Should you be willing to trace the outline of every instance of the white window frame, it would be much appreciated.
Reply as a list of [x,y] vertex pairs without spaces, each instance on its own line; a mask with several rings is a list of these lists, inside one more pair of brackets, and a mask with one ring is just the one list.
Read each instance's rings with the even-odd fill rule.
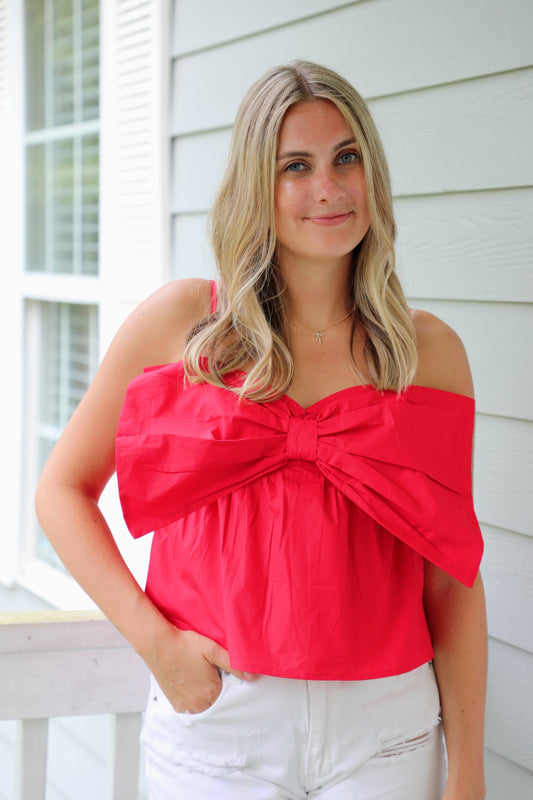
[[[21,538],[20,543],[22,569],[18,576],[18,583],[54,606],[66,606],[85,609],[95,607],[92,602],[69,575],[40,557],[38,553],[38,541],[39,531],[33,508],[33,488],[37,483],[39,461],[38,452],[39,438],[43,431],[43,425],[39,420],[40,413],[39,402],[39,389],[42,384],[41,363],[32,363],[40,351],[41,319],[39,304],[43,302],[43,297],[31,298],[25,297],[25,348],[26,384],[27,388],[25,407],[24,463],[35,472],[31,475],[26,474],[21,489],[22,498],[21,509]],[[89,368],[97,365],[97,338],[89,339]],[[56,295],[45,302],[61,303],[67,307],[77,303],[70,300],[58,299]],[[83,305],[93,307],[96,312],[96,328],[98,325],[98,303],[86,303],[84,300]],[[53,427],[50,439],[57,439],[61,431]],[[63,296],[67,295],[70,281],[64,279],[65,289]],[[68,345],[68,341],[62,340],[62,346]]]
[[[65,274],[48,272],[47,267],[52,261],[50,236],[44,257],[44,270],[35,272],[25,269],[25,237],[24,233],[25,203],[22,202],[21,314],[21,324],[25,382],[32,384],[24,405],[22,439],[22,464],[26,474],[22,476],[20,487],[19,537],[16,582],[52,605],[60,607],[91,608],[94,604],[69,575],[40,558],[37,553],[38,528],[33,507],[33,492],[38,475],[28,475],[28,469],[36,470],[38,464],[37,451],[39,422],[38,393],[40,365],[31,361],[39,358],[39,307],[30,301],[95,306],[98,321],[101,293],[99,275],[81,275],[80,241],[76,231],[81,209],[81,181],[74,181],[75,195],[73,201],[74,227],[73,272]],[[25,186],[25,154],[28,146],[48,143],[71,138],[74,148],[74,170],[79,169],[81,136],[100,133],[100,118],[33,131],[24,130],[24,114],[21,114],[22,164],[20,185]],[[25,100],[25,79],[24,2],[21,2],[18,23],[21,58],[20,83],[23,109]],[[48,169],[45,175],[45,185],[50,193],[51,174]],[[75,91],[74,102],[79,105],[81,94]],[[44,87],[49,91],[53,81],[47,80]],[[45,68],[50,70],[51,58],[45,60]],[[49,97],[44,107],[50,108],[53,100]],[[47,219],[47,228],[52,229],[52,219]],[[51,204],[47,204],[48,213],[52,213]],[[81,50],[74,48],[75,57]],[[99,347],[99,341],[89,345]],[[50,44],[47,37],[45,47]]]
[[[2,42],[0,30],[0,70],[7,64],[9,91],[0,95],[0,168],[7,177],[7,186],[0,187],[0,219],[10,219],[4,240],[10,269],[9,281],[0,286],[0,340],[5,351],[4,368],[10,379],[3,405],[8,457],[0,461],[0,484],[6,491],[3,528],[0,532],[0,584],[20,585],[58,608],[89,608],[93,604],[71,577],[32,556],[32,544],[28,540],[27,516],[33,513],[33,497],[22,497],[24,461],[21,444],[24,440],[24,305],[27,300],[78,303],[97,306],[99,321],[99,356],[103,354],[119,325],[136,304],[170,278],[169,258],[170,220],[168,194],[169,155],[168,107],[170,0],[143,0],[149,14],[150,56],[147,80],[149,84],[150,118],[146,150],[151,160],[146,172],[150,175],[149,201],[145,204],[150,215],[144,251],[135,263],[136,250],[131,249],[126,258],[120,257],[128,241],[128,230],[136,230],[135,209],[131,213],[121,205],[121,195],[129,187],[121,186],[120,142],[119,129],[124,130],[120,99],[120,76],[124,71],[123,43],[127,37],[132,5],[130,0],[100,0],[100,71],[107,79],[100,82],[100,197],[99,276],[24,272],[24,172],[25,142],[36,140],[37,134],[24,132],[24,6],[20,0],[6,0],[6,40]],[[148,537],[142,546],[133,541],[125,529],[112,479],[101,504],[127,563],[142,584],[146,572]],[[71,127],[86,133],[91,126],[90,122]]]

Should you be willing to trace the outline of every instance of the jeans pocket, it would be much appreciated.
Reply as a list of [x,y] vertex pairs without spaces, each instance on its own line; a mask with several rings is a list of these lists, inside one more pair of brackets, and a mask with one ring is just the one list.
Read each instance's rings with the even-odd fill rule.
[[202,711],[198,712],[191,712],[187,711],[179,712],[175,710],[167,697],[152,676],[150,697],[148,707],[148,713],[151,715],[172,717],[181,721],[185,724],[189,724],[194,720],[201,719],[211,715],[220,705],[227,690],[229,673],[219,670],[221,683],[221,687],[218,695],[211,705]]
[[200,772],[203,764],[208,769],[232,764],[236,768],[242,766],[242,753],[246,753],[248,744],[245,732],[241,733],[235,721],[239,703],[234,691],[241,682],[231,674],[221,673],[221,690],[215,702],[207,709],[198,713],[176,712],[153,678],[152,689],[141,736],[141,744],[152,765],[161,764],[186,766]]

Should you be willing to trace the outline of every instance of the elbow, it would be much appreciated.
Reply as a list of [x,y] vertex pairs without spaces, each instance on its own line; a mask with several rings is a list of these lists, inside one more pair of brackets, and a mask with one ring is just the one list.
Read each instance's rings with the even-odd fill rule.
[[98,501],[106,483],[100,483],[96,486],[77,477],[66,479],[64,469],[55,469],[49,462],[43,470],[37,485],[34,498],[34,506],[37,519],[48,538],[58,519],[62,519],[73,511],[80,514],[90,507],[91,509],[98,506]]
[[53,496],[54,494],[54,484],[47,475],[46,466],[39,479],[35,493],[34,500],[34,507],[37,518],[41,526],[45,531],[46,512],[54,502]]
[[41,475],[36,488],[34,499],[34,506],[37,517],[40,523],[41,521],[41,516],[45,507],[46,503],[47,490],[46,489],[45,482],[43,479],[43,475]]

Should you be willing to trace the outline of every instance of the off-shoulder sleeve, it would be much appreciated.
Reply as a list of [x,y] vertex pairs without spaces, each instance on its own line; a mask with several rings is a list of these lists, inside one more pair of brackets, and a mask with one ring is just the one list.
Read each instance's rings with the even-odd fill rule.
[[[386,530],[463,583],[473,585],[483,550],[481,534],[473,508],[471,485],[471,458],[474,404],[470,398],[416,386],[399,396],[392,392],[379,393],[371,387],[356,387],[330,396],[306,410],[284,398],[265,404],[240,401],[233,392],[208,384],[186,385],[181,364],[154,369],[135,379],[127,393],[117,433],[116,460],[119,488],[124,515],[132,535],[139,536],[174,522],[206,504],[295,461],[312,462],[318,476],[317,491],[325,478]],[[283,501],[290,507],[290,496]]]
[[470,587],[475,580],[483,552],[483,539],[474,508],[472,492],[472,450],[475,410],[474,400],[465,396],[421,387],[413,387],[398,399],[389,397],[388,404],[396,441],[390,440],[390,447],[396,447],[396,455],[389,451],[389,458],[384,470],[386,475],[391,469],[389,485],[383,496],[387,499],[380,514],[389,529],[393,527],[396,534],[427,559]]
[[118,426],[115,453],[119,492],[125,520],[132,535],[138,537],[176,521],[221,496],[283,465],[284,461],[283,446],[284,426],[274,409],[244,400],[240,401],[235,393],[206,383],[191,385],[185,379],[182,362],[166,366],[152,368],[136,378],[128,387]]

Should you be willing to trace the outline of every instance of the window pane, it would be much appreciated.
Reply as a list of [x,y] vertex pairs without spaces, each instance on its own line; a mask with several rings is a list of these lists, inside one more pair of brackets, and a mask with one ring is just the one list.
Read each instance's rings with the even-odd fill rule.
[[67,139],[53,142],[51,146],[52,197],[50,226],[52,237],[52,259],[49,271],[63,273],[74,272],[74,244],[73,240],[74,210],[74,140]]
[[28,270],[44,271],[46,262],[45,239],[45,226],[44,211],[46,206],[45,201],[45,148],[43,144],[27,146],[26,153],[26,229],[27,233],[26,240],[26,266]]
[[75,99],[74,95],[75,67],[75,59],[73,35],[73,5],[72,0],[54,0],[52,6],[52,39],[51,43],[52,63],[51,83],[52,87],[52,111],[50,124],[54,126],[73,123],[75,119]]
[[26,129],[30,131],[45,127],[45,5],[44,0],[25,0],[25,16],[26,90],[25,94],[26,106]]
[[41,302],[41,306],[40,399],[40,423],[49,432],[55,428],[54,439],[58,435],[85,393],[94,368],[94,358],[96,327],[96,312],[95,307],[71,304]]
[[81,66],[82,74],[81,78],[82,86],[82,120],[97,119],[99,115],[99,14],[98,3],[93,0],[82,0],[82,47]]
[[26,118],[28,137],[26,148],[26,270],[52,273],[96,275],[98,271],[99,138],[97,131],[99,108],[99,0],[25,0],[26,86]]
[[98,273],[99,221],[99,138],[97,134],[56,140],[45,144],[28,145],[26,151],[26,270],[54,273],[94,275]]
[[26,119],[27,130],[32,131],[98,119],[99,111],[99,0],[25,0]]
[[81,273],[86,274],[98,274],[99,220],[99,139],[97,135],[82,137],[82,167],[81,240],[80,244],[81,254]]
[[[28,475],[32,475],[35,482],[64,427],[85,393],[96,369],[97,335],[97,310],[95,306],[35,301],[28,301],[28,318],[32,320],[33,333],[28,335],[29,345],[27,356],[27,383],[29,394],[37,398],[29,412],[36,417],[28,423],[29,436],[34,436],[36,441],[28,443],[28,452],[33,453],[35,462],[28,470]],[[36,521],[38,556],[55,565],[59,563]]]

